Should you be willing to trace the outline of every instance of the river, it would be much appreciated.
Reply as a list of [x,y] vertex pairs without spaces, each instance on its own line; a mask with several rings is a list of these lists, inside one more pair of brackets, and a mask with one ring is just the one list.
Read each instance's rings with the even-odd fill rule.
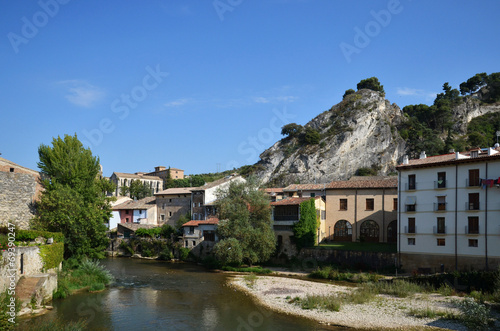
[[108,258],[101,262],[115,277],[115,283],[101,293],[78,293],[63,299],[53,301],[53,309],[44,315],[30,319],[27,324],[36,325],[43,321],[57,318],[63,322],[76,321],[83,319],[87,321],[89,330],[238,330],[244,331],[255,330],[342,330],[344,329],[325,326],[313,321],[271,311],[257,304],[248,296],[227,286],[227,274],[211,272],[198,265],[183,263],[170,263],[158,261],[126,258]]

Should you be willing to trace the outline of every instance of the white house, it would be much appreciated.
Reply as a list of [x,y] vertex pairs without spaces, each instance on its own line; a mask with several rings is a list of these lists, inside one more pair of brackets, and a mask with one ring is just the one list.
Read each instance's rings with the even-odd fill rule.
[[410,160],[406,157],[401,165],[397,167],[399,174],[398,203],[398,248],[400,263],[405,271],[423,271],[428,272],[475,269],[496,269],[500,262],[500,149],[489,148],[472,150],[465,153],[457,153],[428,157],[423,152],[418,160]]

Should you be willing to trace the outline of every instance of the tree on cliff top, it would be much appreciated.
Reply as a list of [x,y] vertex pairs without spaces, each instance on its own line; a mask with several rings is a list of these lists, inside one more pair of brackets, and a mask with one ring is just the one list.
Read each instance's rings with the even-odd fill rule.
[[[276,247],[276,241],[272,227],[271,212],[269,201],[265,193],[258,189],[257,183],[251,178],[245,183],[241,183],[231,182],[227,189],[221,190],[217,192],[217,202],[216,204],[220,220],[217,231],[222,240],[213,248],[219,261],[226,263],[233,263],[240,264],[244,262],[250,265],[268,260]],[[227,254],[229,250],[234,250],[238,254]]]
[[377,77],[372,77],[360,81],[357,85],[357,89],[358,91],[362,89],[368,89],[379,92],[384,93],[385,93],[383,86],[384,85],[381,85]]
[[37,163],[43,178],[42,183],[44,190],[37,206],[37,214],[33,226],[39,229],[63,233],[65,237],[65,258],[73,257],[79,259],[86,256],[92,258],[104,258],[103,252],[108,243],[105,224],[111,216],[111,207],[105,193],[114,190],[113,184],[99,176],[100,169],[99,158],[93,156],[90,149],[85,149],[76,136],[65,135],[63,140],[59,137],[53,139],[52,146],[40,145],[38,150],[40,162]]

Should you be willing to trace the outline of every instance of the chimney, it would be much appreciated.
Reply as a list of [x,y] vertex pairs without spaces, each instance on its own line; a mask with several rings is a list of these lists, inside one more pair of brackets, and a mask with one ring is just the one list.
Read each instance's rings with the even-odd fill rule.
[[460,153],[459,152],[455,152],[456,156],[455,158],[456,160],[460,159]]
[[425,159],[426,157],[426,152],[424,151],[422,151],[420,155],[420,159]]
[[403,165],[408,165],[409,163],[409,159],[408,155],[404,155],[403,160]]

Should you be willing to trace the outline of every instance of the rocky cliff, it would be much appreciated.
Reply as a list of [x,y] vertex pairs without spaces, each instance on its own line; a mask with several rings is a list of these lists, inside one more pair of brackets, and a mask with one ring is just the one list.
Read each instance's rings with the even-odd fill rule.
[[489,113],[496,112],[500,112],[500,104],[488,104],[481,102],[479,98],[473,97],[466,97],[464,102],[460,104],[453,109],[453,117],[454,121],[453,130],[460,135],[465,135],[467,132],[467,125],[472,119]]
[[317,130],[320,134],[320,140],[318,144],[306,144],[298,137],[287,137],[279,141],[260,155],[261,160],[258,162],[256,175],[265,182],[270,182],[274,185],[286,185],[290,183],[325,183],[334,180],[347,180],[360,168],[371,168],[377,170],[379,175],[384,175],[394,171],[396,165],[405,153],[405,142],[399,135],[396,128],[405,118],[401,110],[396,104],[391,104],[381,93],[364,89],[346,96],[343,101],[322,113],[305,125],[305,129],[310,128]]

